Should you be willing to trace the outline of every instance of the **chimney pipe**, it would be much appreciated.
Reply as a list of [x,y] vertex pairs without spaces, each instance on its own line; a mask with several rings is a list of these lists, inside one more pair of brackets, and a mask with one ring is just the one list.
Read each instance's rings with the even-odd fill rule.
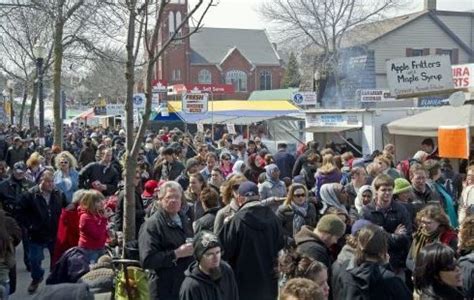
[[427,10],[436,10],[437,8],[437,0],[424,0],[424,9]]
[[277,48],[277,43],[272,43],[273,46],[275,50],[279,50]]

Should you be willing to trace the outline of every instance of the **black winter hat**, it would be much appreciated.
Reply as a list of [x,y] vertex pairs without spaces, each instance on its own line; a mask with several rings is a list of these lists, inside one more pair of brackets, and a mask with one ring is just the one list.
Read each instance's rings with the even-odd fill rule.
[[217,236],[213,233],[209,231],[200,231],[195,237],[193,243],[194,252],[194,256],[198,262],[199,261],[200,261],[202,257],[205,253],[208,250],[212,248],[219,247],[222,249],[222,247],[219,241]]

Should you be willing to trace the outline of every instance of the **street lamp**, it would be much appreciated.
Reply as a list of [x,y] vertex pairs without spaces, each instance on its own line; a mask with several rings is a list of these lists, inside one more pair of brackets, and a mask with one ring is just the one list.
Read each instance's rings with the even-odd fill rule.
[[10,109],[11,125],[15,124],[14,123],[14,113],[13,96],[13,91],[15,84],[16,83],[12,80],[7,80],[7,86],[10,98],[10,105],[11,105]]
[[46,50],[45,47],[38,43],[36,43],[33,49],[33,53],[36,59],[37,74],[38,86],[39,108],[39,137],[44,139],[44,106],[43,83],[43,64]]

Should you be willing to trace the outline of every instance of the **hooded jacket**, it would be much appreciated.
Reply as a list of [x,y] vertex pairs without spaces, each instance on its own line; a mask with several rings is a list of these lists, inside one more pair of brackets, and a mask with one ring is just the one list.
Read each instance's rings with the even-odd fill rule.
[[244,204],[229,222],[225,224],[219,234],[219,238],[223,246],[224,252],[223,259],[229,262],[233,269],[238,285],[239,295],[241,299],[273,300],[277,298],[278,292],[278,276],[276,272],[276,268],[278,253],[284,246],[284,240],[280,222],[270,208],[262,205],[257,201],[251,201]]
[[297,252],[303,255],[308,256],[322,263],[330,270],[333,261],[332,260],[330,250],[319,238],[312,230],[309,226],[303,226],[299,232],[295,236],[295,240],[297,247]]
[[339,271],[334,273],[333,287],[332,287],[334,299],[342,300],[381,299],[387,300],[394,299],[399,300],[412,299],[412,295],[407,287],[400,278],[396,277],[395,274],[385,267],[375,262],[365,262],[356,267],[353,260],[347,260],[341,267]]
[[180,300],[239,300],[237,286],[233,272],[230,266],[226,263],[222,261],[220,267],[222,274],[221,278],[217,280],[213,280],[199,269],[197,261],[194,261],[185,272],[185,278],[181,286],[179,296]]

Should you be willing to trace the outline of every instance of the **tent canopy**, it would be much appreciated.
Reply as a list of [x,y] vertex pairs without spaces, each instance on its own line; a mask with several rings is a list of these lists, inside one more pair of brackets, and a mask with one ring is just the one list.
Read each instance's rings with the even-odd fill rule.
[[405,118],[394,121],[388,124],[387,127],[391,134],[417,136],[426,136],[437,137],[438,126],[465,126],[474,127],[474,105],[470,104],[467,104],[459,107],[447,106],[440,107]]
[[263,101],[232,100],[228,101],[217,101],[208,103],[208,112],[204,113],[194,113],[190,114],[184,113],[181,109],[181,101],[168,101],[168,107],[170,115],[174,113],[178,114],[181,119],[187,123],[219,124],[230,123],[238,125],[245,125],[265,120],[284,117],[287,119],[301,119],[298,115],[300,112],[299,108],[287,101]]

